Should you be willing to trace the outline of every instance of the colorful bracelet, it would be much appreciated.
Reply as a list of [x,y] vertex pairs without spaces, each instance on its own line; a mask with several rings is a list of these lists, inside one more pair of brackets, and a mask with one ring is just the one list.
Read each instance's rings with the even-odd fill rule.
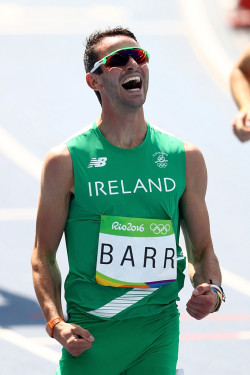
[[220,308],[223,300],[224,303],[226,299],[226,297],[222,287],[219,285],[212,282],[212,280],[211,279],[209,283],[212,289],[217,295],[217,302],[212,312],[210,313],[217,312]]

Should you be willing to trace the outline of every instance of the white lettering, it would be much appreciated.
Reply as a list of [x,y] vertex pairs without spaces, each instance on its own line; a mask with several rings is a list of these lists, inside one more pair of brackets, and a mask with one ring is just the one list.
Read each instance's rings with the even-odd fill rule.
[[122,179],[121,182],[122,194],[129,194],[132,192],[130,191],[125,191],[124,187],[124,183]]
[[107,194],[103,189],[104,185],[103,182],[99,181],[96,181],[95,184],[96,196],[97,196],[99,195],[98,190],[98,185],[102,186],[99,188],[99,191],[103,193],[104,195],[108,195]]
[[145,190],[146,193],[147,191],[147,189],[146,188],[140,179],[138,179],[134,190],[133,192],[134,194],[137,190],[137,189],[141,188]]
[[144,224],[142,224],[139,226],[131,225],[133,224],[129,222],[126,226],[126,224],[123,224],[123,225],[116,221],[117,222],[113,222],[112,227],[112,229],[122,231],[132,231],[143,232],[144,230]]
[[118,228],[119,223],[118,222],[114,222],[112,225],[112,229],[113,229],[117,230]]
[[158,191],[163,193],[168,192],[175,190],[176,186],[176,182],[171,178],[165,177],[164,179],[158,178],[154,180],[150,179],[143,181],[140,178],[135,181],[134,190],[126,190],[124,180],[109,180],[104,182],[100,181],[95,181],[95,188],[90,181],[88,184],[89,197],[104,195],[106,196],[109,195],[130,194],[133,192],[134,194],[138,192],[142,189],[147,193],[151,193],[154,191]]
[[117,183],[117,180],[113,180],[115,181],[108,181],[109,189],[109,194],[112,195],[119,194],[119,192],[112,192],[113,189],[118,189],[118,188],[117,184],[116,186],[112,186],[113,183]]
[[88,183],[89,189],[89,194],[91,198],[92,194],[91,182]]
[[149,189],[151,193],[152,191],[152,187],[151,185],[155,186],[159,191],[162,191],[162,188],[160,178],[158,178],[158,187],[157,184],[152,181],[150,178],[148,181],[149,185]]
[[[168,192],[173,191],[175,189],[176,185],[175,181],[173,179],[169,178],[164,178],[165,191]],[[167,180],[172,182],[173,184],[172,188],[168,189],[167,182]]]

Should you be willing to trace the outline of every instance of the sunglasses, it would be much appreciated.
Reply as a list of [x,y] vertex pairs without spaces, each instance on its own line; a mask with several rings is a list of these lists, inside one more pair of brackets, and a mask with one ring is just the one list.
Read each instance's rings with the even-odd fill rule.
[[114,67],[118,67],[125,66],[128,62],[130,57],[131,57],[139,64],[149,63],[149,53],[143,49],[138,47],[127,47],[115,51],[106,56],[102,59],[96,62],[90,73],[92,73],[103,64],[104,64],[107,69],[110,69]]

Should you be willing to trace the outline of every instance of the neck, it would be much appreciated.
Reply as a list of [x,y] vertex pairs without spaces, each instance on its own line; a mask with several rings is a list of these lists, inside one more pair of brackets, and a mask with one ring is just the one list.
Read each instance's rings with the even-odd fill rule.
[[138,111],[129,113],[121,113],[117,114],[113,112],[111,113],[106,113],[105,114],[103,110],[101,116],[96,122],[99,129],[108,141],[114,145],[121,148],[131,148],[139,146],[143,141],[146,135],[147,129],[147,124],[145,120],[142,106]]

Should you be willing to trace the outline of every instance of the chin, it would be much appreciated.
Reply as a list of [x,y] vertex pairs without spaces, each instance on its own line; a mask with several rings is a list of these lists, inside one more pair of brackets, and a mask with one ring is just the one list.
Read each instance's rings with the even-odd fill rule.
[[142,97],[140,94],[140,97],[134,97],[129,100],[127,98],[124,103],[126,102],[126,104],[134,108],[138,108],[142,107],[146,100],[146,96]]

